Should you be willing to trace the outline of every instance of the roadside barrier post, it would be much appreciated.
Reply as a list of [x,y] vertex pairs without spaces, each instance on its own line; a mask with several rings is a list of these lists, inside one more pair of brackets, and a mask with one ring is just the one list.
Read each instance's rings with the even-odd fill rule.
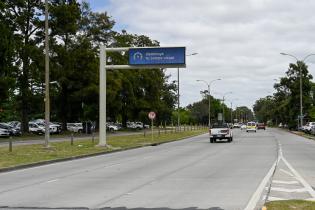
[[166,120],[164,123],[164,134],[166,134]]
[[95,134],[96,133],[92,132],[92,143],[96,142],[95,141]]
[[9,141],[9,152],[12,152],[12,136],[10,136]]
[[153,131],[154,133],[153,128],[154,123],[153,125],[153,119],[151,119],[151,140],[153,143],[153,137],[154,139],[153,135]]
[[71,144],[73,147],[73,142],[74,138],[73,131],[71,134]]

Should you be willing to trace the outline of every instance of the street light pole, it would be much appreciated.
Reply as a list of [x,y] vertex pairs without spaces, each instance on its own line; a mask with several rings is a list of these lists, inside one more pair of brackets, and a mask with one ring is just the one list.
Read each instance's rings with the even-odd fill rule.
[[[284,53],[279,53],[282,55],[293,57],[295,59],[296,59],[298,67],[299,67],[300,84],[300,115],[299,119],[300,123],[300,129],[303,125],[303,96],[302,79],[302,63],[304,63],[307,58],[311,56],[315,55],[315,54],[310,54],[306,56],[301,60],[300,60],[295,56],[290,54]],[[300,66],[299,64],[300,62]]]
[[49,88],[50,90],[49,83],[49,45],[48,26],[48,0],[45,0],[45,147],[48,148],[49,146],[50,133],[49,129],[50,125],[50,97]]
[[225,92],[227,93],[223,94],[223,101],[222,99],[223,105],[222,103],[223,107],[222,106],[223,109],[223,124],[225,122],[224,109],[224,104],[225,96],[229,94],[232,94],[232,92]]
[[207,85],[208,89],[208,126],[210,129],[211,125],[211,85],[214,81],[218,81],[222,79],[219,79],[221,78],[210,81],[210,83],[206,82],[208,81],[202,80],[195,80],[199,82],[203,82]]
[[[180,130],[180,108],[179,110],[180,106],[180,101],[179,86],[179,68],[177,68],[177,116],[178,114],[177,119],[178,123],[177,121],[178,130]],[[199,54],[197,53],[192,53],[187,55],[186,54],[186,58],[188,56],[193,56]]]

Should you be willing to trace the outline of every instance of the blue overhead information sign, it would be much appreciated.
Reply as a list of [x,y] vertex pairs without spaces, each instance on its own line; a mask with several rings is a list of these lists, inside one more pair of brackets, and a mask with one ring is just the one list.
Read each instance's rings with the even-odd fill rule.
[[130,48],[129,51],[129,65],[168,65],[181,66],[185,66],[186,48],[184,47],[156,47],[154,48]]

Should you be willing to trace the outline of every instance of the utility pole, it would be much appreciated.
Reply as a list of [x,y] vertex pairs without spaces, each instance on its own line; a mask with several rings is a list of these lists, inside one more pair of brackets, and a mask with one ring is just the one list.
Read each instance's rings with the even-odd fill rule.
[[203,82],[207,85],[208,89],[208,125],[210,129],[211,125],[211,85],[213,82],[221,80],[221,78],[218,78],[220,79],[216,79],[209,82],[211,83],[206,82],[208,81],[202,80],[195,80],[198,82]]
[[177,68],[177,84],[178,82],[177,86],[178,84],[177,93],[177,103],[178,101],[177,106],[177,110],[178,118],[177,116],[178,120],[177,118],[178,123],[177,121],[178,129],[179,132],[180,128],[180,112],[179,108],[180,106],[180,102],[179,87],[179,68]]
[[50,90],[49,81],[49,44],[48,25],[48,0],[45,0],[45,147],[47,148],[49,147],[50,131],[50,97],[49,88]]
[[297,66],[299,67],[300,85],[299,83],[300,89],[300,116],[298,118],[300,122],[300,129],[303,125],[303,117],[304,119],[303,112],[303,98],[302,100],[303,96],[302,79],[302,63],[304,63],[307,58],[311,56],[315,55],[315,54],[309,54],[306,56],[301,60],[300,60],[295,56],[290,54],[284,53],[279,53],[282,55],[293,57],[297,62]]

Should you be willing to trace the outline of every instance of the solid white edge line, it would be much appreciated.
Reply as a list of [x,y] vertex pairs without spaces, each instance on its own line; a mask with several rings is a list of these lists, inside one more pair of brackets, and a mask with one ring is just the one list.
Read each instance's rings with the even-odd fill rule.
[[272,176],[274,170],[278,161],[279,160],[276,160],[266,175],[263,179],[253,195],[252,196],[244,210],[254,210],[265,188],[265,187]]
[[293,173],[298,181],[300,181],[301,184],[302,182],[302,184],[307,190],[314,199],[315,197],[315,191],[313,189],[302,177],[290,164],[283,156],[282,159],[284,162]]

